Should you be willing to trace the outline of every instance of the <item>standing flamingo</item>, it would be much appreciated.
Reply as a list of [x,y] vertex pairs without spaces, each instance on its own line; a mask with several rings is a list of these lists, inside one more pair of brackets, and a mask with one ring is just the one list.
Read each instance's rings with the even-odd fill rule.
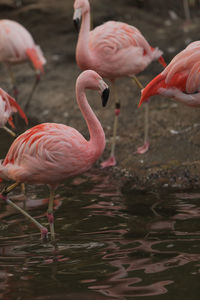
[[148,101],[149,98],[154,95],[160,95],[172,98],[188,106],[195,107],[200,107],[200,41],[195,41],[190,44],[182,51],[175,56],[165,70],[157,76],[143,89],[140,101],[139,106],[145,101]]
[[31,99],[35,89],[40,80],[40,76],[43,71],[43,66],[46,62],[46,61],[40,48],[38,45],[36,45],[30,33],[20,24],[14,21],[10,20],[0,20],[0,62],[4,63],[8,70],[10,76],[12,87],[14,91],[14,96],[16,97],[18,92],[15,86],[15,82],[13,74],[10,66],[13,64],[23,63],[29,61],[31,62],[35,70],[36,76],[34,84],[28,99],[24,108],[28,108],[29,103]]
[[26,124],[28,123],[27,117],[21,108],[13,98],[9,95],[2,89],[0,87],[0,128],[3,128],[11,134],[12,136],[16,136],[16,134],[11,130],[4,125],[8,122],[11,126],[13,128],[15,128],[14,124],[12,120],[12,114],[15,112],[19,112],[20,116],[25,120]]
[[[115,148],[118,119],[120,112],[120,101],[116,99],[115,86],[115,80],[120,77],[127,76],[134,78],[139,87],[143,88],[135,76],[137,74],[142,71],[154,60],[158,60],[163,66],[167,66],[162,56],[162,52],[157,48],[152,48],[138,29],[125,23],[113,21],[110,21],[103,24],[90,31],[90,6],[88,0],[74,0],[74,14],[73,19],[76,27],[78,30],[81,17],[82,19],[78,41],[76,49],[76,61],[81,70],[92,69],[98,72],[101,76],[110,80],[113,86],[115,102],[115,115],[113,131],[113,135],[110,158],[101,164],[102,167],[114,166],[116,164],[115,155]],[[145,131],[144,146],[138,148],[138,153],[143,153],[147,151],[149,146],[148,137],[148,126],[145,124]],[[146,106],[145,120],[148,120],[148,106]]]
[[[0,177],[7,180],[10,179],[16,181],[14,185],[4,190],[3,193],[5,200],[23,213],[28,215],[18,207],[10,200],[6,198],[6,194],[19,183],[46,184],[50,187],[50,196],[48,210],[48,218],[50,226],[51,238],[53,242],[55,240],[53,212],[54,191],[60,182],[68,178],[87,171],[92,165],[101,155],[105,146],[105,136],[101,125],[88,103],[85,94],[85,89],[97,90],[101,93],[103,107],[107,102],[109,94],[109,90],[107,85],[97,73],[91,70],[87,70],[79,75],[76,84],[76,95],[78,104],[88,126],[90,137],[89,142],[75,129],[62,124],[50,123],[44,123],[36,126],[28,130],[19,136],[12,144],[4,160],[0,166]],[[28,217],[38,226],[43,236],[47,233],[46,229],[30,216]]]

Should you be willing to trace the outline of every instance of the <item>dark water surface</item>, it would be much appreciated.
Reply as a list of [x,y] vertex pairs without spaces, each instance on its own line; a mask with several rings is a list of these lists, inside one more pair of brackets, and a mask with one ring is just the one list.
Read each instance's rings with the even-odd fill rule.
[[[55,207],[57,250],[49,243],[42,243],[37,229],[21,215],[0,201],[0,299],[14,299],[18,300],[29,299],[85,299],[89,300],[122,299],[183,299],[191,300],[200,299],[200,192],[186,193],[154,193],[130,192],[124,189],[120,189],[117,181],[110,177],[109,173],[95,168],[90,172],[74,179],[61,186],[57,191]],[[39,220],[43,225],[47,225],[46,215],[48,194],[48,189],[43,186],[27,186],[27,196],[26,207],[30,214]],[[10,198],[23,207],[23,198],[20,194],[20,189],[16,190]]]
[[[77,178],[62,186],[58,190],[55,206],[56,227],[58,246],[56,250],[50,243],[42,244],[39,233],[29,222],[11,208],[0,202],[0,299],[133,299],[137,298],[164,299],[199,299],[200,259],[200,224],[199,220],[200,210],[200,193],[153,194],[121,192],[116,182],[102,171],[95,169],[90,173]],[[46,214],[48,190],[41,186],[36,188],[29,186],[27,190],[27,210],[46,226]],[[17,197],[15,201],[22,204],[22,197]]]

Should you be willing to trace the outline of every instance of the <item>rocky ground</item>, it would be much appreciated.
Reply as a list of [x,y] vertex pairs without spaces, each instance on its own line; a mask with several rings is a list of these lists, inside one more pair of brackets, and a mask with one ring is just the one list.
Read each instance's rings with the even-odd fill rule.
[[[138,109],[137,105],[140,97],[140,92],[130,79],[124,78],[117,81],[117,92],[122,104],[116,154],[117,166],[109,169],[110,173],[122,179],[128,178],[128,184],[133,188],[157,188],[164,187],[189,188],[200,187],[200,123],[199,118],[200,110],[186,107],[170,100],[159,97],[152,98],[150,105],[150,148],[148,152],[142,155],[135,155],[136,147],[143,144],[143,128],[144,108]],[[87,129],[75,100],[74,88],[76,79],[80,71],[75,62],[75,50],[77,35],[74,29],[72,20],[73,12],[73,0],[63,0],[55,1],[39,0],[35,1],[25,0],[20,8],[14,8],[13,1],[0,0],[0,17],[16,20],[25,26],[32,34],[35,40],[41,47],[47,59],[47,63],[45,67],[45,73],[27,112],[31,125],[42,122],[61,122],[76,128],[88,137]],[[191,11],[192,18],[190,26],[186,24],[181,1],[167,1],[93,0],[91,2],[92,18],[94,26],[111,19],[127,22],[139,28],[152,46],[157,46],[163,50],[165,59],[168,62],[189,43],[199,39],[199,3]],[[107,137],[107,145],[101,161],[109,156],[112,131],[113,109],[113,103],[111,98],[106,110],[102,108],[95,93],[89,93],[88,98],[103,126]],[[19,65],[14,67],[19,93],[19,103],[23,106],[27,98],[33,79],[33,73],[28,65]],[[137,76],[144,86],[163,69],[158,63],[154,62],[142,73]],[[1,65],[0,74],[2,88],[9,90],[9,82],[4,68]]]

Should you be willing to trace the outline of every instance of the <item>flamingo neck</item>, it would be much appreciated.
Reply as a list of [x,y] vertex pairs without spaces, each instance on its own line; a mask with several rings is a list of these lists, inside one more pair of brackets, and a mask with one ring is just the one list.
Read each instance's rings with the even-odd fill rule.
[[82,17],[81,27],[80,29],[77,46],[76,51],[76,60],[78,65],[82,70],[91,69],[92,69],[92,54],[89,48],[89,44],[90,24],[90,11],[87,11]]
[[99,158],[103,151],[105,147],[105,135],[102,127],[99,121],[90,106],[87,100],[85,92],[85,87],[80,83],[79,83],[76,88],[76,95],[78,104],[85,120],[87,124],[90,135],[89,145],[90,147],[88,148],[92,151],[91,157],[94,161]]

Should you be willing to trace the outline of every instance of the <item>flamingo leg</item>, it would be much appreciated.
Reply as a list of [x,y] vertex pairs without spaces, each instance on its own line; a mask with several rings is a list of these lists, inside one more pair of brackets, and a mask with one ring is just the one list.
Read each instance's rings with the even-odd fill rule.
[[11,88],[13,90],[13,94],[16,101],[18,98],[18,96],[19,92],[16,86],[16,82],[14,74],[10,65],[11,64],[6,64],[7,71],[9,76]]
[[3,189],[3,191],[1,193],[2,199],[6,201],[5,202],[17,210],[25,216],[37,227],[38,227],[41,233],[41,236],[43,240],[46,240],[48,235],[48,230],[29,214],[24,210],[9,199],[7,198],[7,194],[17,186],[21,183],[17,182]]
[[15,132],[14,132],[6,126],[1,127],[11,135],[11,136],[16,137],[16,136]]
[[[136,153],[141,154],[143,154],[148,151],[149,147],[149,105],[148,101],[145,105],[144,120],[144,145],[140,147],[138,147]],[[139,88],[141,91],[144,88],[140,81],[139,80],[136,76],[132,76],[132,78]]]
[[27,111],[29,107],[31,100],[36,89],[36,88],[38,85],[40,81],[40,71],[36,70],[35,73],[35,79],[31,90],[27,100],[24,106],[24,110]]
[[55,242],[55,236],[54,223],[53,206],[55,193],[54,189],[50,188],[50,193],[48,209],[47,214],[48,219],[50,228],[51,237],[51,241],[54,242]]
[[117,99],[115,84],[114,80],[113,82],[112,80],[112,88],[114,97],[115,105],[115,115],[114,119],[113,132],[111,148],[111,153],[109,158],[101,163],[101,167],[104,168],[117,165],[116,164],[115,153],[116,142],[117,130],[118,126],[118,122],[120,111],[120,101],[118,100]]
[[183,0],[183,5],[186,21],[188,23],[190,23],[191,19],[189,5],[188,0]]

